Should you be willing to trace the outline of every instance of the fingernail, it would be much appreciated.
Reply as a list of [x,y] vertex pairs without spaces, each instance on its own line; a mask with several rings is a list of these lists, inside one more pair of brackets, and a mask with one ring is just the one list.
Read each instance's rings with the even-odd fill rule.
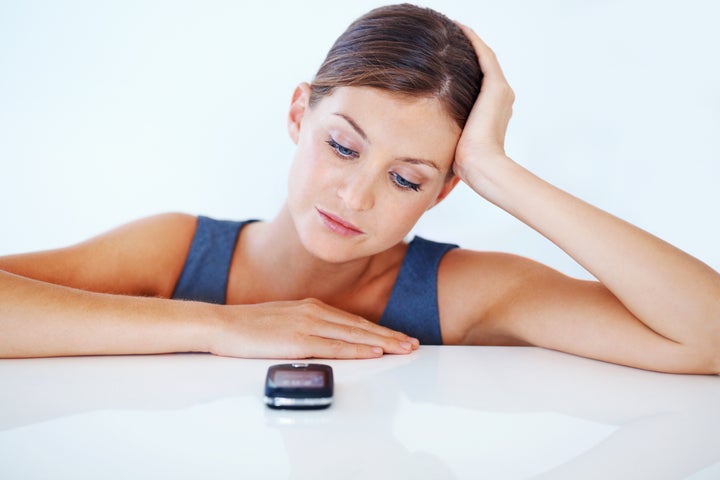
[[412,347],[411,343],[407,342],[401,342],[400,345],[403,349],[407,350],[411,350],[412,348]]
[[378,355],[382,355],[383,353],[383,349],[379,347],[373,347],[372,350],[372,352]]

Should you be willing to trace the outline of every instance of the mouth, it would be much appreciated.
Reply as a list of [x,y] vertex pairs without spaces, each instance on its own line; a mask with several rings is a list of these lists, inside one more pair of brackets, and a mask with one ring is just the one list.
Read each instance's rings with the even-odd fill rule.
[[339,217],[316,207],[316,209],[319,214],[321,220],[326,227],[335,233],[346,237],[361,235],[365,233],[361,229]]

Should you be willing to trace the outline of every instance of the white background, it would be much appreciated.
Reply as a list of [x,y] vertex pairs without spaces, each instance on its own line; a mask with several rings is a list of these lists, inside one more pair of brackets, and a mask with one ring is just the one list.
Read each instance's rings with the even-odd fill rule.
[[[374,1],[274,1],[246,3],[238,1],[0,1],[0,255],[62,246],[79,241],[133,219],[165,211],[181,211],[224,218],[272,218],[283,201],[293,146],[286,133],[286,109],[295,84],[310,80],[334,40],[355,17],[382,3]],[[714,1],[439,1],[421,2],[473,27],[494,48],[517,95],[506,149],[514,159],[547,180],[596,205],[645,228],[720,269],[720,224],[716,210],[720,202],[720,61],[720,9]],[[462,186],[418,224],[415,233],[477,249],[509,251],[532,257],[573,275],[588,276],[551,243]]]

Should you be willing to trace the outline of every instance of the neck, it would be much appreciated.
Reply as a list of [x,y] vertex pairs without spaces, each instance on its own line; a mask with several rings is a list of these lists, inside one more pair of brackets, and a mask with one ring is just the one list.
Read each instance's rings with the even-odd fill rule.
[[383,256],[381,254],[340,263],[330,263],[313,255],[305,249],[301,242],[286,204],[272,221],[258,225],[249,241],[246,258],[253,264],[253,268],[265,273],[264,278],[273,278],[272,291],[280,297],[301,299],[313,297],[326,301],[332,301],[357,291],[378,275],[376,257]]

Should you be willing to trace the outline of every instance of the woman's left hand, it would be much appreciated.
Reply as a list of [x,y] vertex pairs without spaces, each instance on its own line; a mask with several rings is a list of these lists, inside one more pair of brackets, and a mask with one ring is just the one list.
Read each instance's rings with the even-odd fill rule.
[[504,144],[507,127],[512,114],[512,107],[515,97],[514,93],[506,79],[494,53],[479,37],[473,30],[468,27],[458,23],[463,32],[473,45],[483,74],[482,86],[457,145],[453,167],[455,174],[472,188],[481,194],[480,187],[484,169],[493,167],[496,162],[507,160]]

